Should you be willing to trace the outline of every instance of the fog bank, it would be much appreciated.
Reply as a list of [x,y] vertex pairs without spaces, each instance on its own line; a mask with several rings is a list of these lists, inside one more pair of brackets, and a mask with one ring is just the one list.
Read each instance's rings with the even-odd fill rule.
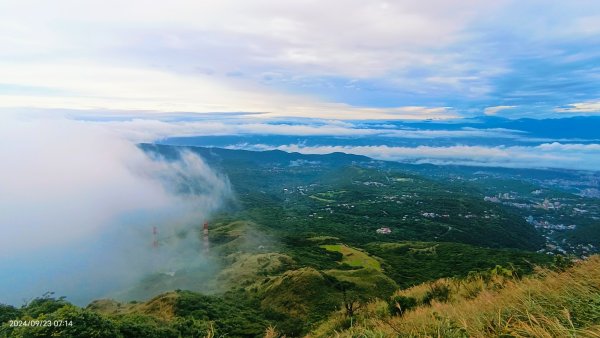
[[[0,119],[0,231],[0,302],[16,304],[51,290],[79,304],[132,286],[150,273],[168,272],[186,267],[210,268],[211,262],[203,257],[196,229],[232,195],[227,178],[215,172],[193,153],[183,153],[177,162],[147,155],[132,142],[111,131],[86,122],[62,119],[21,118],[3,115]],[[159,249],[153,247],[153,226],[158,229]]]

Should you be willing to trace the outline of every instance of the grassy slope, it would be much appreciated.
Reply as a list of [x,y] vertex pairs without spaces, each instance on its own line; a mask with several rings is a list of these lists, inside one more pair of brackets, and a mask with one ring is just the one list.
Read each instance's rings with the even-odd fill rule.
[[[534,276],[519,280],[496,278],[489,280],[476,279],[459,281],[444,280],[437,283],[446,283],[451,293],[447,302],[432,301],[431,305],[420,304],[402,316],[390,316],[387,302],[381,301],[372,302],[354,320],[353,327],[349,328],[349,321],[343,314],[339,313],[333,316],[309,336],[316,337],[386,337],[390,336],[415,337],[600,337],[600,256],[594,256],[588,260],[580,262],[563,272],[541,270]],[[431,284],[423,284],[397,293],[398,296],[412,297],[417,300],[431,289]]]
[[374,269],[381,272],[381,263],[377,260],[362,251],[347,246],[342,244],[333,244],[331,245],[322,245],[321,247],[329,251],[340,252],[343,256],[342,263],[348,264],[349,266],[356,267],[361,267]]

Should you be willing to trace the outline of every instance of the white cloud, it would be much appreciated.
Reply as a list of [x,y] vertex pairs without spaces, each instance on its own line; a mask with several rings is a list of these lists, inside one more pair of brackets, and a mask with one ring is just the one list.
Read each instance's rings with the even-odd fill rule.
[[[530,52],[553,60],[574,58],[573,50],[559,51],[553,43],[593,35],[598,7],[588,0],[548,5],[537,0],[524,4],[506,0],[490,2],[471,0],[422,2],[415,0],[392,1],[331,0],[325,3],[313,0],[188,1],[182,0],[146,2],[141,0],[121,1],[22,0],[0,2],[0,71],[1,75],[0,102],[3,106],[18,107],[206,112],[237,111],[266,112],[271,116],[300,116],[361,119],[376,118],[420,119],[453,117],[464,112],[446,107],[452,101],[456,108],[471,99],[491,101],[502,95],[494,85],[495,79],[515,73],[514,63],[530,53],[520,45],[538,41],[540,46]],[[335,81],[347,82],[353,88],[332,93],[319,90],[320,86],[344,86]],[[368,108],[389,100],[400,103],[391,108]],[[526,98],[527,92],[516,88],[510,95]],[[542,4],[547,12],[531,21]],[[488,107],[488,113],[499,112],[495,108],[508,106]],[[352,90],[362,91],[358,98],[352,97]],[[519,27],[518,36],[509,27]],[[416,105],[420,112],[408,110]],[[370,95],[367,90],[381,95]]]
[[196,236],[190,236],[185,246],[182,241],[171,241],[160,254],[152,253],[152,227],[156,226],[164,238],[201,224],[231,196],[228,180],[211,169],[197,156],[184,152],[180,161],[169,162],[149,157],[134,144],[122,138],[116,133],[90,123],[61,119],[41,119],[19,118],[0,116],[0,230],[2,234],[0,238],[0,292],[3,302],[18,303],[52,290],[81,305],[95,297],[105,297],[107,292],[134,284],[143,277],[160,269],[177,269],[182,259],[189,267],[207,259],[197,254],[200,243]]
[[[38,47],[46,47],[43,53],[68,52],[77,55],[123,53],[124,49],[139,52],[148,47],[163,54],[176,51],[188,54],[187,58],[212,56],[208,67],[222,68],[228,61],[235,60],[235,66],[259,66],[266,63],[277,67],[294,65],[303,67],[304,72],[316,71],[347,76],[368,76],[416,63],[421,64],[435,62],[435,58],[421,51],[422,48],[438,48],[460,39],[466,23],[487,11],[493,11],[502,1],[490,5],[471,0],[462,0],[458,2],[435,1],[426,4],[413,0],[397,2],[365,2],[357,0],[336,0],[325,3],[312,0],[299,0],[282,2],[261,0],[239,2],[234,0],[192,2],[184,0],[148,3],[138,0],[123,2],[113,0],[77,2],[64,0],[52,2],[23,0],[16,2],[5,2],[0,5],[1,19],[10,30],[3,34],[5,40],[14,43],[5,45],[4,54],[16,56],[40,51]],[[244,52],[245,60],[241,60],[236,56],[222,52]]]
[[275,122],[271,119],[264,119],[264,122],[255,122],[255,120],[242,117],[227,120],[217,119],[207,119],[200,121],[163,121],[155,119],[138,117],[125,121],[114,120],[101,122],[92,120],[87,122],[117,133],[121,136],[135,142],[151,142],[162,138],[182,136],[216,136],[239,135],[277,135],[300,136],[325,136],[364,137],[371,136],[412,139],[439,138],[500,138],[521,139],[525,137],[522,131],[499,128],[489,128],[481,129],[468,127],[457,130],[439,130],[413,129],[406,127],[368,125],[359,125],[342,121],[320,120],[305,120],[301,123],[293,123],[282,121]]
[[[4,235],[0,237],[0,251],[4,257],[10,253],[64,243],[102,231],[102,227],[113,223],[120,214],[137,210],[158,210],[186,202],[167,190],[174,180],[165,183],[163,179],[179,171],[178,177],[183,177],[182,168],[148,158],[135,144],[121,138],[119,134],[93,124],[62,119],[44,120],[15,119],[2,117],[0,127],[0,157],[4,160],[0,170],[0,226]],[[189,168],[196,167],[204,176],[203,180],[214,182],[214,188],[209,195],[193,199],[194,207],[208,211],[214,209],[213,199],[217,202],[223,200],[219,193],[225,189],[209,168],[192,163],[193,159],[186,158]]]
[[516,108],[516,106],[512,106],[503,105],[499,106],[496,106],[488,107],[484,109],[484,114],[487,115],[495,115],[499,112],[504,110]]
[[262,113],[261,117],[295,116],[329,118],[364,119],[445,119],[458,117],[451,109],[444,107],[420,107],[416,106],[384,108],[368,108],[351,106],[346,104],[321,102],[307,96],[280,94],[266,88],[241,83],[236,86],[229,84],[222,84],[206,75],[184,75],[157,70],[106,66],[82,63],[60,64],[42,64],[0,63],[0,78],[14,86],[35,88],[34,93],[4,94],[0,93],[0,108],[22,107],[48,109],[102,109],[159,112],[233,112],[238,111]]
[[555,111],[560,113],[579,114],[600,114],[600,101],[591,101],[587,102],[583,102],[570,104],[564,107],[555,108]]
[[[34,94],[26,90],[0,97],[2,106],[18,107],[171,111],[237,111],[268,112],[270,116],[302,116],[336,118],[391,118],[412,119],[445,118],[457,116],[443,107],[397,107],[388,109],[359,107],[303,95],[286,94],[277,87],[261,85],[263,74],[277,73],[290,80],[311,76],[337,76],[359,78],[372,78],[415,67],[442,66],[461,57],[455,53],[431,54],[430,49],[437,49],[462,39],[462,31],[470,20],[495,6],[471,0],[450,4],[444,1],[426,4],[412,0],[391,3],[335,0],[325,3],[314,1],[212,1],[193,2],[182,0],[149,3],[138,0],[123,2],[113,0],[80,2],[63,0],[52,2],[26,0],[0,2],[0,60],[0,73],[3,85],[39,89]],[[225,76],[231,73],[244,74],[236,77]]]
[[475,146],[461,146],[461,145],[442,147],[423,146],[411,147],[373,146],[308,146],[293,144],[277,146],[261,145],[245,145],[240,147],[258,150],[277,149],[290,152],[297,152],[309,154],[325,154],[335,152],[341,152],[368,156],[374,159],[415,163],[451,164],[485,166],[528,168],[560,168],[590,170],[597,170],[600,166],[600,144],[563,144],[555,142],[531,147],[521,146],[499,146],[495,147]]

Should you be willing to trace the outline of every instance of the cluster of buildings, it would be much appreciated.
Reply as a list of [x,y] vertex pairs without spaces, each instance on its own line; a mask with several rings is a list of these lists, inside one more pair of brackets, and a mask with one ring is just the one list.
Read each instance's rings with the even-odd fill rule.
[[375,231],[379,234],[389,234],[393,231],[388,227],[383,227],[378,229]]
[[505,205],[516,207],[522,209],[528,209],[532,206],[530,205],[525,203],[521,203],[515,202],[513,201],[517,198],[515,196],[508,193],[498,193],[497,195],[493,196],[486,196],[484,197],[484,201],[495,203],[501,203]]
[[424,212],[421,214],[423,217],[430,218],[437,218],[439,217],[448,218],[451,216],[448,214],[442,214],[442,215],[432,212]]
[[[561,208],[564,206],[560,201],[556,200],[552,201],[547,198],[540,202],[530,201],[527,203],[523,203],[523,201],[517,202],[513,200],[518,198],[514,195],[507,193],[499,193],[494,196],[485,196],[484,201],[495,203],[500,203],[504,205],[515,207],[521,209],[528,209],[535,208],[547,210],[556,210]],[[534,195],[540,195],[543,191],[538,189],[531,192]]]
[[538,250],[539,253],[545,253],[549,255],[560,254],[566,255],[571,254],[575,255],[582,259],[584,259],[598,252],[598,247],[592,244],[585,244],[569,245],[564,238],[561,242],[552,241],[549,237],[546,246],[542,249]]
[[386,186],[385,184],[378,182],[373,181],[369,181],[367,182],[362,182],[363,185],[369,186],[382,187]]
[[529,216],[525,218],[527,222],[533,225],[537,228],[540,228],[550,230],[574,230],[577,226],[573,224],[569,225],[557,224],[553,224],[547,221],[548,220],[543,220],[539,221],[534,219],[533,216]]
[[484,201],[492,202],[495,203],[499,203],[503,201],[501,200],[511,200],[516,198],[508,193],[498,193],[497,195],[493,196],[486,196],[484,197]]
[[562,207],[561,203],[558,201],[550,202],[546,197],[543,202],[537,205],[536,206],[536,207],[541,208],[545,210],[556,209],[558,209]]

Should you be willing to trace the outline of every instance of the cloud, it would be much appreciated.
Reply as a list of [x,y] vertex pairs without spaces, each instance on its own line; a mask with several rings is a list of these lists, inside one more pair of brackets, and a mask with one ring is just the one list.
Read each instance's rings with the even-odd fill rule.
[[[456,130],[432,129],[420,129],[392,125],[382,126],[375,124],[367,123],[314,119],[306,119],[296,122],[286,119],[263,118],[261,123],[244,116],[226,119],[204,118],[200,121],[194,120],[164,120],[147,118],[138,115],[129,120],[123,120],[106,119],[102,121],[86,121],[89,123],[116,133],[130,140],[137,142],[150,142],[169,137],[196,136],[216,136],[271,135],[304,136],[385,137],[403,139],[450,138],[498,138],[521,139],[525,137],[524,133],[520,131],[501,128],[477,128],[465,127]],[[193,118],[194,114],[188,117]]]
[[393,147],[384,145],[376,146],[306,146],[299,144],[293,144],[276,146],[264,145],[241,145],[233,146],[229,148],[242,148],[254,150],[267,150],[276,149],[291,152],[297,152],[309,154],[325,154],[335,152],[341,152],[367,156],[380,160],[414,163],[429,163],[443,165],[451,164],[458,165],[487,166],[523,168],[557,168],[590,170],[597,171],[600,166],[600,144],[563,144],[555,142],[528,147],[524,146],[499,146],[495,147],[477,146],[463,146],[459,145],[440,147],[427,146],[407,147]]
[[[284,4],[260,0],[241,3],[233,1],[191,3],[187,1],[158,2],[150,6],[140,0],[125,4],[109,1],[91,1],[84,6],[70,1],[59,1],[50,6],[39,0],[0,4],[0,40],[3,44],[0,76],[9,93],[0,93],[3,107],[16,107],[209,112],[235,111],[264,112],[271,116],[297,116],[372,119],[382,118],[411,119],[448,118],[457,116],[444,108],[402,103],[383,107],[347,103],[343,100],[325,99],[313,94],[290,91],[263,83],[264,74],[280,74],[293,82],[304,76],[354,76],[368,78],[402,67],[431,62],[438,59],[424,54],[419,50],[455,41],[465,19],[484,7],[474,1],[464,0],[465,9],[449,17],[440,8],[454,7],[440,1],[434,10],[413,0],[398,4],[337,1],[325,5],[312,1],[295,1]],[[324,6],[331,9],[346,8],[346,15],[330,16]],[[115,5],[123,10],[117,13],[113,9]],[[36,88],[34,92],[17,89]],[[231,78],[232,72],[243,75]]]
[[[142,1],[88,1],[85,5],[67,0],[51,2],[27,0],[0,3],[0,79],[0,101],[4,106],[20,107],[203,112],[243,111],[267,113],[271,116],[297,116],[369,119],[387,118],[408,119],[448,118],[481,113],[487,106],[492,114],[499,103],[523,107],[523,115],[553,114],[552,107],[567,104],[576,94],[582,101],[596,98],[598,52],[593,40],[600,7],[592,1],[576,1],[548,4],[536,0],[525,5],[512,1],[495,1],[492,5],[473,0],[421,2],[415,0],[366,2],[357,0],[319,2],[312,0],[279,2],[265,0],[192,2],[181,0],[148,4]],[[544,14],[539,14],[539,6],[545,6]]]
[[341,119],[446,119],[459,117],[456,113],[446,107],[429,107],[415,106],[380,108],[359,107],[341,103],[323,102],[307,96],[276,93],[270,89],[256,85],[223,83],[206,75],[184,75],[158,70],[107,66],[87,63],[47,64],[0,63],[0,77],[14,88],[35,88],[36,90],[18,93],[0,93],[0,108],[74,109],[135,111],[160,112],[196,112],[200,113],[235,112],[261,113],[261,117],[301,116],[305,117]]
[[[59,1],[49,5],[41,1],[27,1],[15,3],[5,3],[0,7],[5,27],[12,35],[5,34],[5,55],[24,56],[43,49],[45,55],[68,52],[76,56],[93,54],[141,57],[147,50],[158,52],[156,59],[147,54],[144,59],[164,62],[166,57],[183,62],[186,67],[194,57],[204,62],[209,61],[206,67],[220,71],[233,67],[253,70],[269,64],[276,68],[301,67],[302,71],[357,76],[370,76],[413,63],[433,62],[433,58],[420,52],[419,48],[434,48],[454,42],[461,37],[461,31],[469,21],[486,11],[491,11],[499,5],[484,5],[472,0],[463,0],[451,4],[441,1],[424,5],[417,1],[367,3],[355,0],[346,1],[336,0],[324,4],[316,1],[289,1],[284,4],[272,1],[258,0],[241,3],[234,1],[208,1],[196,3],[182,0],[154,3],[150,6],[142,0],[131,1],[126,4],[112,1],[90,1],[84,6],[75,2]],[[344,15],[332,15],[332,11],[344,8]],[[241,60],[235,52],[241,52],[248,57]],[[39,34],[34,28],[48,28]],[[118,12],[114,11],[115,6],[122,9]],[[60,27],[53,26],[57,22],[61,23]]]
[[564,107],[555,108],[554,111],[561,113],[578,114],[596,114],[600,113],[600,101],[592,101],[588,102],[584,102],[576,103],[569,104]]
[[484,109],[484,114],[487,115],[495,115],[499,112],[504,110],[516,108],[516,106],[495,106],[491,107],[488,107]]
[[140,0],[124,3],[113,0],[81,3],[65,0],[51,2],[25,0],[0,3],[0,79],[0,101],[5,106],[20,107],[209,112],[238,111],[263,112],[273,116],[297,116],[369,119],[387,118],[408,119],[448,118],[479,113],[488,107],[488,113],[499,112],[494,107],[518,106],[524,109],[513,113],[531,116],[554,115],[553,107],[568,104],[574,96],[583,101],[597,99],[598,50],[594,42],[600,6],[589,0],[548,3],[536,0],[524,4],[506,0],[487,3],[472,0],[420,2],[415,0],[366,2],[358,0],[334,0],[324,3],[312,0],[296,0],[283,3],[267,0],[194,2],[178,0],[148,4]]
[[[232,196],[227,178],[213,171],[198,156],[184,152],[179,161],[169,161],[156,157],[150,157],[133,144],[115,133],[90,123],[62,119],[41,119],[19,118],[4,115],[0,119],[0,156],[3,160],[0,170],[0,241],[1,271],[0,286],[1,302],[18,303],[21,299],[36,296],[50,290],[82,303],[137,282],[145,275],[164,268],[177,269],[179,259],[194,257],[187,262],[189,267],[207,261],[198,254],[200,243],[196,235],[186,239],[187,244],[195,239],[195,245],[182,245],[183,240],[169,244],[169,254],[153,255],[151,251],[152,226],[158,227],[161,234],[166,236],[191,230],[198,226]],[[156,261],[166,264],[157,266]]]

